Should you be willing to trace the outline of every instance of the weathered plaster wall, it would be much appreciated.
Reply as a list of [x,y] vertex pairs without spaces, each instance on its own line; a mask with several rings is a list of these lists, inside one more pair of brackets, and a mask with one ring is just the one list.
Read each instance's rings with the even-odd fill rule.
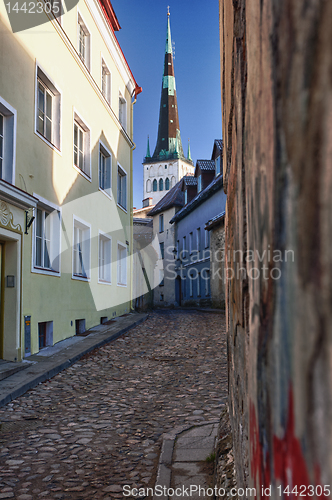
[[330,485],[332,478],[331,402],[332,344],[332,216],[332,2],[328,0],[224,0],[220,2],[221,70],[224,154],[224,183],[227,194],[226,223],[226,271],[230,278],[243,267],[237,278],[229,279],[226,286],[226,303],[230,389],[229,398],[238,486],[257,486],[261,498],[261,485],[272,486],[272,498],[280,498],[275,486]]
[[219,225],[210,230],[210,248],[211,252],[210,267],[210,272],[211,304],[213,308],[218,308],[225,309],[225,280],[224,274],[225,252],[224,253],[225,245],[225,233],[224,220]]

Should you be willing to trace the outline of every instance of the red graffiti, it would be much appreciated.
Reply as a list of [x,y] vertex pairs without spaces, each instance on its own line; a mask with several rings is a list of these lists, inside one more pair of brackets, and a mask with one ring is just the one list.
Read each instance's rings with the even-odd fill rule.
[[[272,454],[273,470],[273,478],[282,485],[282,490],[288,486],[288,493],[282,496],[290,500],[297,498],[296,490],[298,493],[301,487],[304,492],[303,498],[310,497],[311,500],[315,498],[312,493],[308,495],[307,487],[311,484],[306,463],[299,440],[295,434],[294,406],[293,392],[290,388],[289,395],[289,399],[287,423],[285,433],[283,438],[273,437],[273,450]],[[270,454],[268,450],[264,452],[262,444],[260,440],[258,423],[254,404],[250,401],[250,431],[251,473],[255,483],[256,489],[260,494],[260,498],[267,498],[262,489],[270,486],[271,482],[271,473]],[[320,485],[320,470],[318,466],[315,467],[315,484]]]

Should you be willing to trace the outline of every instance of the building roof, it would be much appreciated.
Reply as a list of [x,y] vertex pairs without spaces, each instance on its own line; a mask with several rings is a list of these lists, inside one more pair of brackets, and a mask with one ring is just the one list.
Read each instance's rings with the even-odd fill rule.
[[195,185],[197,185],[198,182],[196,177],[187,175],[188,176],[183,177],[183,181],[186,186]]
[[224,176],[220,175],[214,179],[208,186],[197,194],[195,198],[194,198],[186,205],[174,215],[170,222],[173,223],[177,222],[182,219],[191,212],[204,201],[213,194],[217,191],[221,189],[223,185],[223,177]]
[[155,215],[168,209],[172,207],[183,207],[184,203],[184,194],[182,191],[182,178],[171,190],[167,192],[167,193],[155,206],[148,214],[149,217]]
[[198,166],[201,170],[206,171],[210,171],[215,170],[215,164],[214,160],[205,160],[199,159],[201,160],[197,160],[196,164],[196,168]]
[[153,219],[151,218],[145,218],[133,217],[133,224],[136,225],[142,225],[146,226],[153,225]]
[[173,60],[172,45],[169,14],[168,12],[167,19],[167,26],[166,45],[164,59],[164,65],[161,94],[158,131],[156,146],[151,158],[149,145],[147,149],[147,154],[144,159],[144,163],[174,159],[181,159],[193,165],[190,155],[190,147],[188,150],[188,157],[184,155],[180,132],[177,101],[175,78]]
[[224,211],[211,218],[205,225],[205,229],[209,230],[213,228],[215,226],[219,225],[224,218],[225,216],[225,211]]
[[218,146],[219,150],[222,151],[223,149],[223,140],[221,139],[216,139],[214,142],[214,144]]

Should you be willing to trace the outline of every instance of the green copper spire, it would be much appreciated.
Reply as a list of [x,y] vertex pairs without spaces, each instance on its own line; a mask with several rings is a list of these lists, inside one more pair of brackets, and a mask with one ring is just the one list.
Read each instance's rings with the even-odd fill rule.
[[149,134],[147,140],[147,149],[146,158],[150,158],[151,157],[150,152],[149,138]]
[[191,155],[190,144],[190,139],[188,139],[188,148],[187,159],[190,161],[192,161]]

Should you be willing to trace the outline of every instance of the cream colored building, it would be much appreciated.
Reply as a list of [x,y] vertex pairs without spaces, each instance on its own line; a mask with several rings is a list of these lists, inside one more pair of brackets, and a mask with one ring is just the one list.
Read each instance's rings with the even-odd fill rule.
[[131,303],[132,197],[133,104],[141,90],[137,85],[114,34],[120,25],[108,0],[81,0],[78,5],[56,19],[52,13],[43,12],[45,23],[16,33],[12,32],[4,3],[0,7],[0,165],[1,169],[0,198],[1,307],[0,311],[1,357],[8,360],[17,360],[108,319],[129,312]]

